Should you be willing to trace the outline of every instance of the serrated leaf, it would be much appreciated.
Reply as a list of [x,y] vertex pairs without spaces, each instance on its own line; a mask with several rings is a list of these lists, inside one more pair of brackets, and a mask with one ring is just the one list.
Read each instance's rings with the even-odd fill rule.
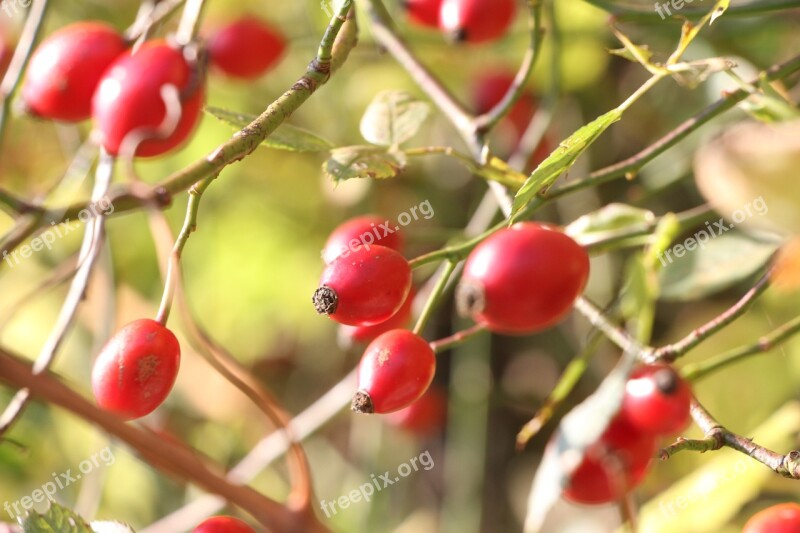
[[404,153],[373,146],[348,146],[331,150],[331,156],[323,165],[323,171],[336,183],[350,179],[359,178],[386,179],[395,177],[406,165],[406,159]]
[[528,508],[524,528],[525,533],[536,533],[540,531],[547,513],[558,500],[566,487],[572,474],[579,465],[587,448],[599,439],[620,407],[628,377],[637,360],[637,352],[629,351],[624,354],[615,367],[602,382],[596,391],[564,417],[545,449],[544,454],[534,478],[528,501]]
[[24,533],[93,533],[88,524],[78,515],[72,511],[61,506],[55,503],[51,503],[49,508],[46,513],[40,514],[35,512],[27,516],[21,523]]
[[[261,144],[265,147],[287,151],[300,152],[318,152],[330,150],[334,146],[329,141],[305,129],[297,127],[287,123],[283,123],[266,139]],[[219,120],[232,126],[238,130],[244,128],[258,117],[214,107],[206,107],[205,111]]]
[[611,203],[591,213],[581,216],[565,227],[564,232],[581,244],[585,246],[604,239],[609,235],[621,230],[637,226],[646,227],[654,223],[656,218],[653,212],[620,203]]
[[612,124],[620,119],[623,111],[619,109],[613,109],[580,128],[564,141],[536,168],[517,193],[514,199],[511,220],[541,191],[553,184],[557,178],[570,169],[580,155]]
[[[659,259],[664,266],[660,273],[661,281],[661,298],[667,300],[688,301],[700,299],[723,290],[751,276],[766,264],[778,247],[780,243],[753,239],[740,232],[726,233],[714,238],[708,238],[708,230],[703,229],[694,234],[700,237],[700,231],[706,232],[700,239],[690,237],[695,243],[686,240],[675,245]],[[699,240],[705,241],[700,247]]]
[[362,136],[370,143],[383,146],[397,146],[413,137],[427,118],[430,112],[430,105],[417,99],[405,91],[385,91],[378,94],[368,106],[361,120],[360,129]]

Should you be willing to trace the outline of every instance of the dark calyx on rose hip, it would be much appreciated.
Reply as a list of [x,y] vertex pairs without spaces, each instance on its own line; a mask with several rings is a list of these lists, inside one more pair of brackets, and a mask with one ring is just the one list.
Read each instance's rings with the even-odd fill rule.
[[359,248],[337,258],[325,267],[320,281],[320,285],[311,299],[317,312],[325,315],[342,324],[354,326],[366,326],[375,325],[387,320],[400,310],[410,291],[412,278],[408,261],[396,251],[382,246],[373,245]]

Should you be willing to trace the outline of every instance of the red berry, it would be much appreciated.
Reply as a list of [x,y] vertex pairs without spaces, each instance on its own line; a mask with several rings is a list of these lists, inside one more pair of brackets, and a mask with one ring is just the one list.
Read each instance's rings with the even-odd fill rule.
[[22,92],[22,96],[26,106],[32,113],[45,118],[66,121],[78,121],[86,119],[91,115],[92,96],[106,68],[125,51],[126,44],[120,33],[111,26],[98,22],[79,22],[65,27],[51,35],[38,46],[31,58]]
[[98,405],[103,409],[117,414],[124,419],[135,419],[146,415],[154,410],[164,401],[175,383],[180,363],[180,346],[174,334],[168,329],[156,321],[148,319],[140,319],[128,324],[115,334],[104,347],[95,361],[92,373],[92,387]]
[[394,250],[381,246],[371,246],[370,248],[362,247],[345,256],[337,258],[326,267],[321,278],[320,286],[315,292],[312,299],[318,313],[328,315],[334,320],[342,324],[361,326],[375,325],[387,320],[397,313],[408,296],[411,285],[411,271],[408,261]]
[[457,292],[457,301],[460,312],[487,326],[492,332],[522,334],[546,329],[563,319],[570,311],[575,300],[581,293],[587,281],[589,272],[589,259],[585,250],[567,235],[553,228],[535,223],[520,223],[491,235],[474,249],[465,263],[462,279]]
[[616,501],[642,481],[657,447],[655,436],[640,433],[618,416],[610,425],[598,442],[588,448],[582,462],[573,474],[569,484],[563,495],[570,501],[586,504],[600,504]]
[[191,533],[255,533],[254,529],[244,522],[236,518],[228,516],[215,516],[206,520],[193,529]]
[[276,65],[284,53],[286,46],[285,38],[278,30],[253,17],[246,17],[237,20],[217,30],[208,41],[208,48],[211,62],[228,76],[244,79],[252,79],[260,77]]
[[446,418],[446,406],[447,402],[445,394],[438,388],[432,386],[420,398],[404,409],[387,414],[383,419],[390,425],[401,428],[409,432],[422,435],[430,434],[442,428]]
[[385,332],[395,329],[401,329],[407,327],[412,317],[413,302],[416,292],[412,288],[400,309],[391,317],[387,320],[378,324],[370,326],[352,326],[342,325],[341,330],[343,335],[352,342],[359,343],[366,343],[370,342]]
[[496,40],[502,37],[512,24],[516,11],[516,0],[443,0],[441,7],[439,22],[442,29],[451,34],[459,41],[478,43]]
[[404,0],[403,3],[410,21],[418,25],[428,27],[435,28],[439,28],[439,17],[443,0]]
[[[204,98],[203,81],[199,76],[199,71],[185,59],[182,51],[161,40],[146,42],[133,54],[127,53],[120,56],[106,71],[92,100],[92,116],[103,147],[112,155],[119,155],[123,141],[130,142],[141,139],[149,139],[139,143],[136,152],[137,156],[154,156],[162,154],[181,144],[191,133],[199,119]],[[157,128],[165,126],[165,119],[173,119],[178,117],[167,117],[167,108],[161,89],[171,85],[179,91],[181,106],[177,125],[166,123],[171,127],[166,138],[162,138]]]
[[363,246],[369,247],[374,243],[401,252],[404,244],[403,232],[397,228],[390,227],[386,221],[375,215],[365,215],[348,220],[333,230],[326,243],[322,255],[323,259],[327,265],[341,255],[349,255],[350,252]]
[[408,330],[393,330],[383,334],[370,343],[363,355],[358,368],[358,392],[353,396],[352,409],[360,413],[387,413],[407,407],[423,395],[428,388],[434,376],[436,363],[435,354],[429,344],[419,336]]
[[643,432],[659,435],[666,435],[676,433],[684,429],[689,422],[692,393],[689,385],[670,365],[660,364],[645,365],[634,369],[627,383],[621,413],[631,425]]
[[742,533],[800,533],[800,504],[794,503],[782,503],[767,508],[757,513],[751,517],[745,525]]

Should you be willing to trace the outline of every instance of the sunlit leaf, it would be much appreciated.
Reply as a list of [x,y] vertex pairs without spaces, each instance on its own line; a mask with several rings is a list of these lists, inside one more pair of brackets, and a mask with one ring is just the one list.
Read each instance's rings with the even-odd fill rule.
[[779,246],[778,242],[757,240],[739,232],[724,233],[715,238],[710,235],[711,227],[697,231],[695,235],[675,245],[660,257],[660,261],[664,267],[661,271],[661,299],[686,301],[699,299],[723,290],[751,276],[764,266]]
[[331,156],[323,165],[323,170],[328,177],[337,182],[355,178],[362,178],[385,179],[394,177],[406,166],[406,160],[403,153],[373,146],[348,146],[331,150]]
[[517,193],[514,199],[511,217],[511,221],[539,192],[552,185],[559,176],[568,171],[578,158],[609,126],[620,119],[622,115],[622,110],[614,109],[583,126],[561,143],[533,172]]
[[378,94],[369,105],[362,118],[360,125],[361,134],[368,142],[383,146],[397,146],[413,137],[418,131],[430,112],[430,105],[403,91],[385,91]]
[[[333,146],[329,141],[311,132],[284,122],[266,139],[262,142],[263,146],[286,151],[303,152],[318,152],[330,150]],[[232,126],[238,130],[244,128],[257,118],[256,116],[238,113],[233,111],[212,107],[206,107],[205,111],[219,120]]]
[[45,513],[41,514],[35,512],[26,517],[21,523],[24,533],[92,533],[92,530],[86,522],[78,515],[72,511],[52,502],[49,509]]
[[588,245],[605,238],[620,230],[624,230],[639,226],[644,227],[653,223],[656,218],[653,212],[620,203],[611,203],[591,213],[581,216],[565,227],[565,233],[583,245]]
[[486,165],[475,165],[472,169],[475,174],[487,180],[496,181],[512,188],[517,188],[523,184],[528,177],[517,171],[511,167],[503,160],[493,156]]

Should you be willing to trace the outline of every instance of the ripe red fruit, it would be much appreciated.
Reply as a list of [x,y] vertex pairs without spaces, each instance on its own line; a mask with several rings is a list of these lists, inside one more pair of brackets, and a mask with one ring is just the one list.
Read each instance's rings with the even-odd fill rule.
[[147,415],[158,407],[168,395],[176,380],[180,361],[180,346],[174,334],[168,329],[156,321],[148,319],[140,319],[126,325],[112,337],[104,347],[95,361],[92,373],[92,387],[98,406],[105,410],[115,413],[126,419],[134,419]]
[[782,503],[767,508],[757,513],[751,517],[745,525],[742,533],[800,533],[800,504],[794,503]]
[[276,29],[262,21],[252,17],[243,17],[217,30],[208,41],[208,49],[211,62],[228,76],[244,79],[252,79],[260,77],[277,64],[285,51],[286,43],[284,36]]
[[351,251],[365,246],[367,247],[376,244],[401,252],[404,244],[404,237],[401,229],[390,227],[386,221],[375,215],[365,215],[348,220],[333,230],[324,247],[322,255],[324,262],[328,264],[341,255],[348,255]]
[[456,40],[477,43],[496,40],[502,37],[510,27],[516,13],[516,0],[443,0],[441,7],[439,22],[441,28],[452,35]]
[[[124,140],[127,144],[136,140],[147,139],[137,145],[136,156],[156,156],[175,148],[187,138],[198,122],[204,98],[203,82],[198,69],[184,58],[182,51],[161,40],[146,42],[134,54],[126,53],[119,57],[105,72],[92,100],[92,116],[102,145],[111,155],[118,155]],[[161,90],[170,85],[178,89],[180,97],[180,117],[167,117],[167,106]],[[169,126],[169,130],[159,132],[159,127]]]
[[655,436],[639,432],[618,416],[610,425],[598,442],[588,448],[582,462],[572,476],[569,486],[565,489],[564,496],[572,502],[587,504],[600,504],[616,501],[642,481],[657,447]]
[[581,293],[587,281],[589,272],[589,259],[585,250],[568,236],[554,228],[534,223],[520,223],[491,235],[473,250],[466,261],[456,297],[459,310],[463,315],[470,316],[477,322],[484,323],[491,331],[512,334],[524,334],[546,329],[563,319],[570,311],[575,300]]
[[406,10],[409,20],[417,25],[434,28],[439,28],[439,17],[443,0],[403,0],[403,5]]
[[320,287],[315,291],[312,300],[318,313],[328,315],[334,320],[342,324],[358,326],[366,326],[378,324],[392,317],[399,310],[409,294],[411,283],[411,271],[408,261],[394,250],[381,246],[373,246],[368,249],[363,247],[336,259],[326,267],[321,278]]
[[387,320],[375,325],[369,326],[353,326],[341,325],[342,336],[343,335],[352,342],[359,343],[369,343],[380,335],[388,331],[395,329],[401,329],[407,327],[412,317],[412,310],[415,293],[413,287],[409,293],[400,309],[391,317]]
[[215,516],[206,520],[193,529],[191,533],[255,533],[254,529],[244,522],[236,518],[228,516]]
[[627,383],[621,413],[629,423],[643,432],[661,435],[677,433],[686,427],[689,422],[692,393],[689,384],[669,365],[660,363],[649,365],[644,365],[634,369]]
[[79,22],[65,27],[51,35],[41,43],[32,55],[22,90],[22,97],[30,113],[46,118],[65,121],[80,121],[90,117],[92,97],[104,71],[127,47],[121,34],[111,26],[98,22]]
[[407,407],[423,395],[428,388],[434,376],[436,363],[435,355],[429,344],[419,336],[408,330],[393,330],[383,334],[370,343],[363,355],[358,368],[358,389],[352,400],[352,410],[359,413],[387,413]]
[[431,386],[420,398],[404,409],[387,414],[383,419],[389,424],[415,434],[424,435],[432,433],[442,428],[446,418],[446,408],[447,402],[445,394],[437,387]]

